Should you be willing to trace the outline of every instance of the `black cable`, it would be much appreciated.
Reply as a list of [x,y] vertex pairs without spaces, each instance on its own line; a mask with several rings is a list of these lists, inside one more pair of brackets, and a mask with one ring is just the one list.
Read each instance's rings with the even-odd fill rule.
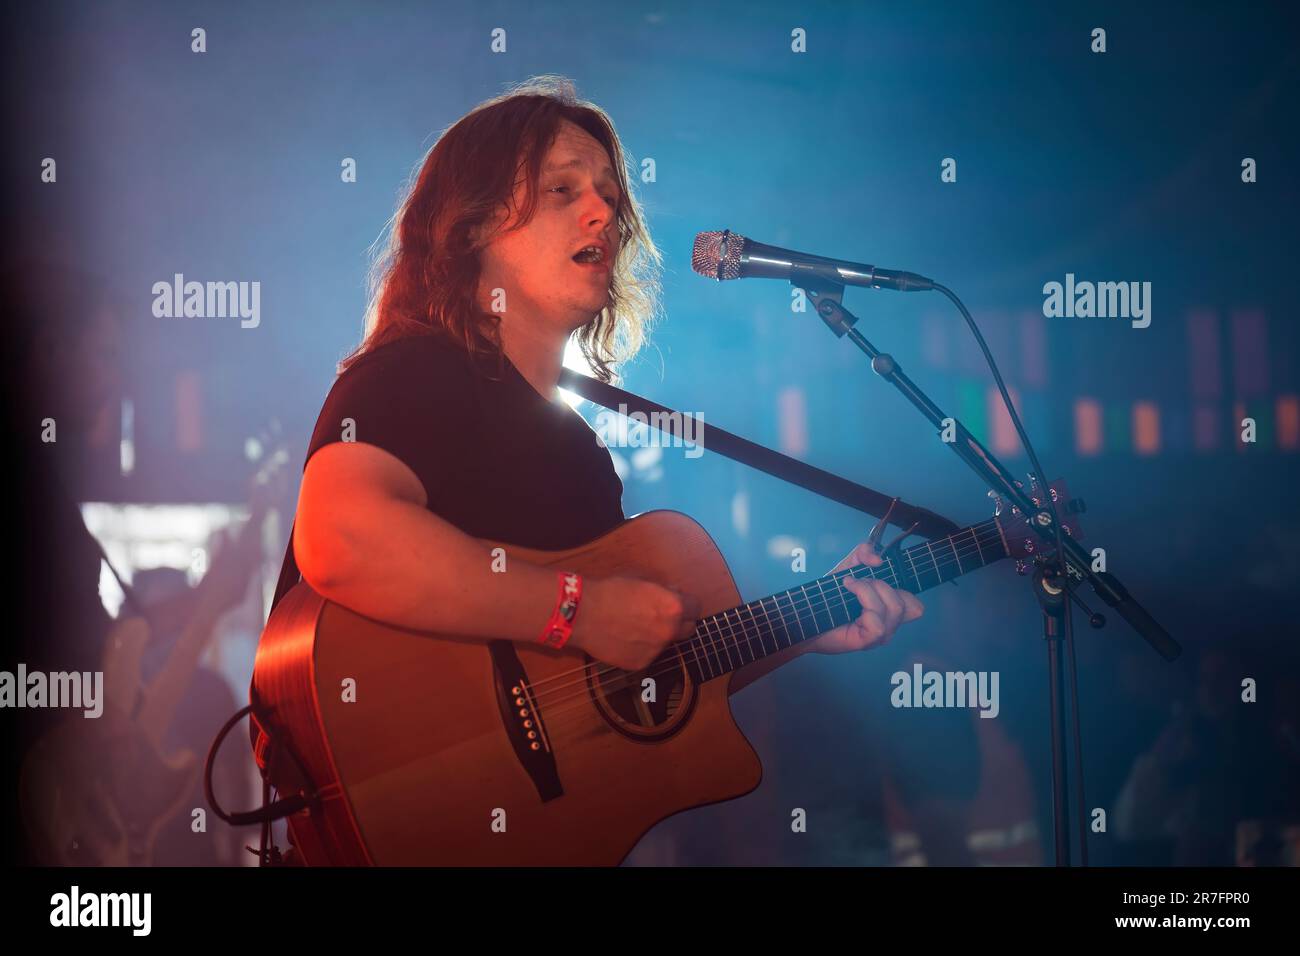
[[[263,820],[260,829],[259,854],[259,866],[267,866],[270,862],[268,855],[268,847],[271,843],[271,822],[269,818]],[[264,773],[263,778],[262,794],[263,806],[270,805],[271,792],[269,780]]]
[[1055,583],[1064,588],[1064,626],[1067,666],[1071,688],[1071,716],[1073,727],[1076,796],[1081,865],[1087,866],[1088,862],[1082,769],[1081,738],[1078,707],[1078,688],[1070,590],[1071,584],[1063,542],[1060,518],[1048,484],[1049,480],[1040,463],[1012,402],[994,358],[970,313],[954,292],[938,283],[932,287],[946,296],[955,305],[966,321],[985,357],[1013,425],[1034,469],[1034,473],[1044,491],[1045,502],[1052,516],[1057,559],[1061,566],[1060,577]]
[[220,806],[216,800],[212,784],[212,777],[216,754],[225,738],[236,723],[252,712],[252,706],[245,706],[230,718],[226,722],[216,736],[209,748],[205,763],[204,776],[204,792],[209,805],[218,818],[230,825],[235,825],[234,816],[225,812]]
[[212,780],[216,753],[233,727],[246,716],[253,713],[253,705],[247,705],[227,720],[210,745],[205,764],[203,783],[207,802],[219,819],[231,826],[240,827],[257,823],[261,825],[260,845],[258,853],[260,864],[264,866],[279,861],[279,851],[271,844],[271,824],[275,820],[309,807],[318,802],[319,796],[292,748],[286,746],[286,752],[299,771],[307,792],[301,792],[272,802],[270,778],[267,771],[263,770],[262,806],[255,810],[243,812],[225,812],[216,800]]

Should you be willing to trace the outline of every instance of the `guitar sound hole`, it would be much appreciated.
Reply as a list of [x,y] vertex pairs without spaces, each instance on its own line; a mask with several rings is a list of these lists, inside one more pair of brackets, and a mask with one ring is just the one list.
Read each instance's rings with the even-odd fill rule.
[[639,739],[661,739],[674,733],[682,726],[694,703],[695,692],[678,655],[674,653],[640,671],[627,671],[593,662],[588,672],[588,685],[598,709],[615,730]]

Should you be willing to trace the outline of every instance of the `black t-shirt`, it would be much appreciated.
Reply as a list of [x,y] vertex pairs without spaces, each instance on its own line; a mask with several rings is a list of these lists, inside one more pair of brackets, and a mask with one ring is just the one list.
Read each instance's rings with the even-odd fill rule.
[[322,408],[306,458],[328,443],[347,440],[374,445],[394,455],[411,469],[425,487],[428,509],[472,536],[538,549],[559,550],[575,547],[605,533],[623,520],[621,484],[608,453],[584,419],[565,404],[545,400],[507,359],[472,359],[464,348],[442,336],[426,335],[394,341],[365,354],[337,379]]

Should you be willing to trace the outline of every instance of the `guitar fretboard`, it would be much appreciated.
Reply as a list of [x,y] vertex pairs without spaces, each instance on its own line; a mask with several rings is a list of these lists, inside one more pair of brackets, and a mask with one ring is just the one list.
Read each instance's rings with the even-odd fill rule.
[[936,541],[926,542],[887,555],[879,567],[858,566],[817,579],[806,584],[726,610],[701,620],[692,637],[674,647],[684,658],[694,680],[702,682],[720,677],[748,664],[857,619],[863,609],[856,597],[840,582],[847,577],[881,580],[896,588],[918,593],[1009,556],[996,520],[992,519]]

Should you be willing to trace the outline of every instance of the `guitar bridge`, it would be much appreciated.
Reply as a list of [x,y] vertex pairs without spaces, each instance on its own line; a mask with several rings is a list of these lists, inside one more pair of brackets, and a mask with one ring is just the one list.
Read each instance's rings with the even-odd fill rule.
[[489,641],[489,646],[494,668],[494,684],[505,730],[517,758],[537,789],[539,796],[544,803],[564,794],[558,774],[558,769],[533,696],[528,685],[527,675],[510,641]]

